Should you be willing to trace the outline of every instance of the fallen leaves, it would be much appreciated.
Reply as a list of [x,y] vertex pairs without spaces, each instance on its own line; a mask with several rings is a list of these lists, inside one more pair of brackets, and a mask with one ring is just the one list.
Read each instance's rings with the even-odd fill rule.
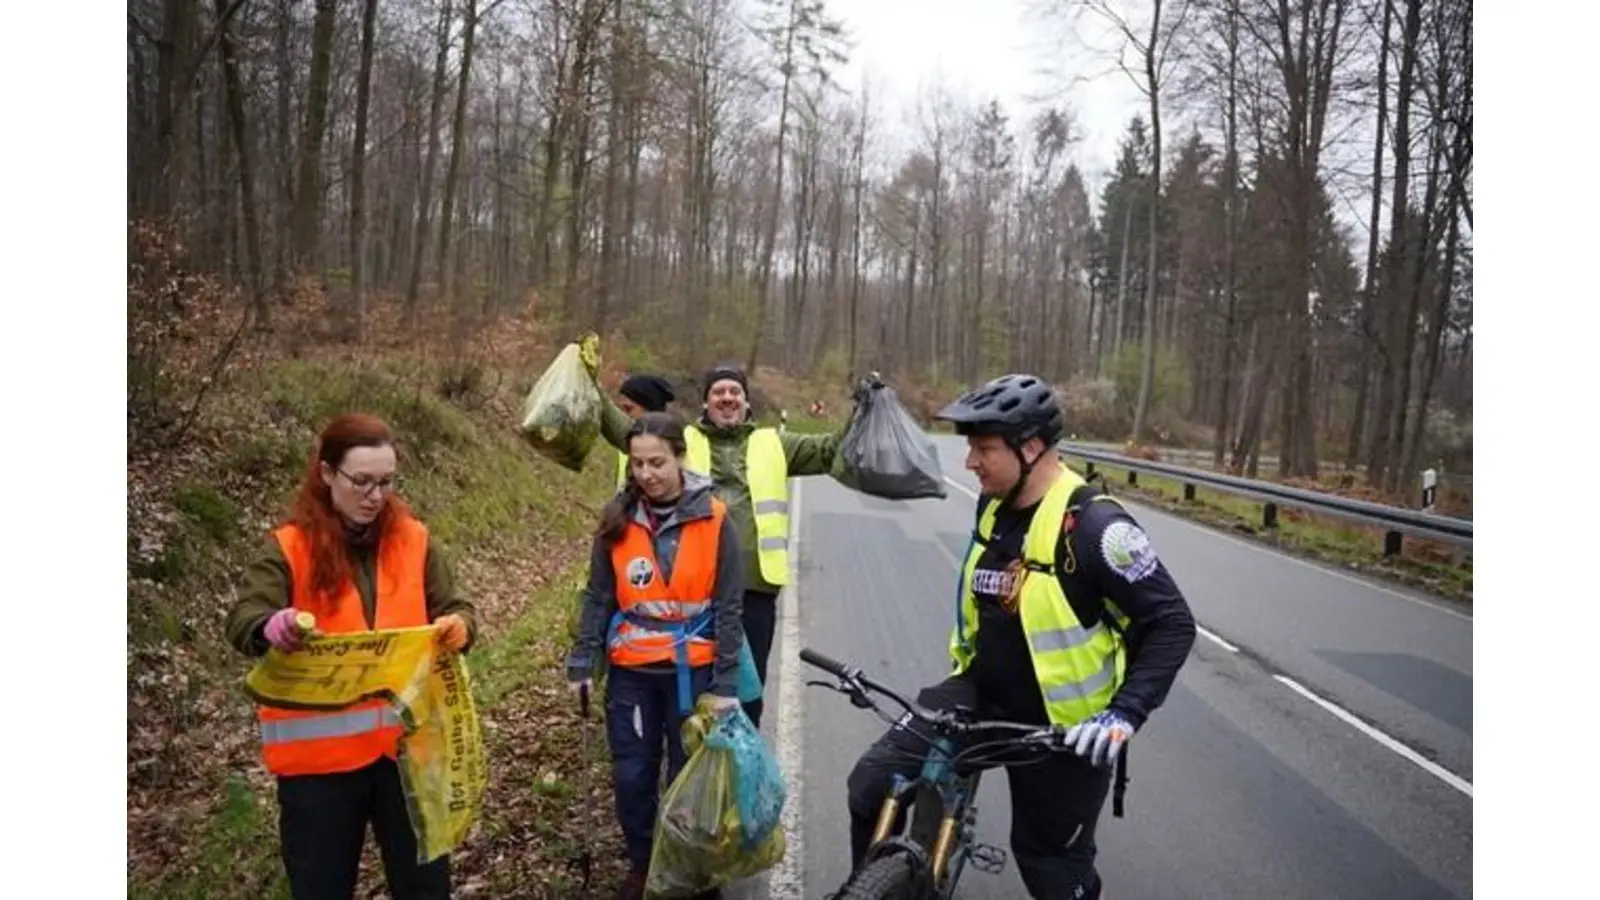
[[[326,316],[326,298],[304,285],[283,305],[273,305],[275,333],[246,336],[182,444],[161,454],[132,454],[128,466],[128,665],[127,698],[128,882],[158,896],[271,896],[281,885],[274,784],[260,763],[253,707],[238,689],[248,663],[227,646],[221,630],[242,570],[280,514],[308,448],[308,423],[263,392],[261,374],[289,356],[317,360],[345,372],[372,365],[405,369],[418,392],[431,391],[433,364],[455,355],[508,371],[536,373],[548,360],[551,337],[522,320],[502,319],[462,350],[442,338],[416,337],[400,326],[398,304],[373,302],[367,342],[361,349],[326,341],[317,323]],[[497,671],[473,671],[500,694],[483,712],[492,778],[481,823],[452,862],[459,894],[472,897],[564,898],[580,896],[571,860],[585,847],[594,854],[595,893],[621,879],[620,840],[613,812],[602,724],[590,721],[586,755],[575,705],[562,684],[568,613],[574,606],[569,574],[588,558],[587,529],[599,512],[599,481],[563,475],[523,527],[453,550],[462,589],[480,609],[480,646],[507,645],[493,660]],[[161,363],[167,371],[195,371],[227,336],[227,317],[198,301]],[[189,483],[202,485],[228,502],[228,536],[206,534],[173,501]],[[506,431],[519,399],[508,383],[488,403],[467,412],[481,429]],[[363,858],[360,897],[386,897],[381,862],[370,839]],[[419,332],[443,336],[439,311],[423,309]],[[593,803],[592,836],[582,832],[586,796]],[[524,618],[544,603],[533,627]]]

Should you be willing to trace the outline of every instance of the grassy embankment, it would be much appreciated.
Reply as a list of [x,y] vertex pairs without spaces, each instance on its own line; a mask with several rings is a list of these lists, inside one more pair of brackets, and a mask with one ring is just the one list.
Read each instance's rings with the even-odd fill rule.
[[[415,354],[380,349],[352,362],[346,350],[295,360],[252,351],[213,388],[200,416],[177,449],[129,462],[128,787],[129,894],[141,898],[288,897],[277,854],[276,805],[270,778],[260,769],[251,707],[238,688],[248,664],[224,644],[220,627],[238,578],[282,508],[303,466],[316,428],[336,412],[359,408],[387,418],[402,440],[404,494],[446,544],[485,621],[485,636],[469,659],[489,743],[491,779],[481,827],[456,859],[456,882],[464,895],[564,897],[575,891],[564,863],[584,839],[576,825],[582,810],[579,721],[560,674],[592,522],[609,490],[610,450],[598,450],[581,475],[557,467],[528,450],[512,430],[516,407],[548,353],[527,361],[528,373],[445,365]],[[597,799],[595,858],[602,883],[619,878],[601,731],[594,725],[588,771]],[[363,897],[382,880],[371,843],[363,867]]]

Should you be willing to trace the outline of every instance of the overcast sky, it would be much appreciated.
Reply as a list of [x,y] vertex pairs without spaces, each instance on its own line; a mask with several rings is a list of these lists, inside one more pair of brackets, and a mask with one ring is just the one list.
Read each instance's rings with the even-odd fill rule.
[[[1066,104],[1075,119],[1080,142],[1069,151],[1085,177],[1098,211],[1098,191],[1115,159],[1118,141],[1134,114],[1148,115],[1148,99],[1110,56],[1121,44],[1107,25],[1087,16],[1072,24],[1038,17],[1039,0],[827,0],[828,13],[843,21],[852,43],[849,64],[836,75],[842,87],[857,92],[864,76],[874,92],[880,154],[896,158],[917,142],[916,107],[919,91],[941,80],[951,94],[977,103],[993,96],[1001,101],[1020,143],[1028,119],[1046,104]],[[1368,123],[1359,119],[1339,128],[1324,153],[1325,169],[1334,169],[1335,214],[1349,228],[1358,247],[1364,247],[1366,226],[1371,147]],[[1190,125],[1175,121],[1184,111],[1170,106],[1163,110],[1165,157]],[[1132,8],[1128,16],[1135,28],[1147,19],[1145,0],[1120,0]],[[1220,142],[1217,127],[1201,128]]]
[[[1144,97],[1123,72],[1108,69],[1109,63],[1095,54],[1051,40],[1061,29],[1027,21],[1028,0],[829,0],[828,10],[844,22],[854,45],[849,66],[838,75],[843,86],[855,91],[864,75],[882,99],[886,144],[895,136],[905,140],[912,132],[918,90],[941,78],[951,94],[978,102],[998,97],[1020,135],[1023,122],[1048,101],[1070,105],[1083,141],[1073,151],[1083,173],[1095,184],[1114,161],[1117,142],[1130,117],[1147,108]],[[1044,69],[1053,67],[1059,74],[1047,75]]]

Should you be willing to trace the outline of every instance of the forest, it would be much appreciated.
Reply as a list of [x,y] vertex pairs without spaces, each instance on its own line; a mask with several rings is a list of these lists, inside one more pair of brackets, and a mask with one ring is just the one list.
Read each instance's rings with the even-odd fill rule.
[[854,41],[839,13],[818,0],[135,0],[127,8],[128,220],[168,228],[191,266],[222,279],[255,329],[271,329],[282,299],[309,286],[326,298],[326,329],[338,340],[359,344],[376,305],[395,305],[407,321],[445,311],[460,341],[500,318],[525,315],[648,344],[669,364],[699,372],[710,353],[841,383],[867,368],[947,394],[1005,371],[1032,370],[1056,381],[1083,437],[1210,447],[1218,464],[1253,475],[1274,454],[1278,475],[1315,476],[1329,462],[1362,470],[1368,486],[1399,492],[1424,465],[1471,471],[1472,265],[1472,7],[1462,0],[1026,0],[1024,15],[1061,38],[1061,54],[1095,55],[1103,77],[1128,79],[1139,90],[1111,172],[1086,174],[1076,158],[1082,135],[1066,84],[1030,110],[926,83],[908,116],[891,115],[882,96],[844,78]]

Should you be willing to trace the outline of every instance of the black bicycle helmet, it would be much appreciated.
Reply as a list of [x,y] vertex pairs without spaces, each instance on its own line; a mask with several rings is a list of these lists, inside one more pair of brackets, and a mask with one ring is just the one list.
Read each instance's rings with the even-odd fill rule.
[[1007,374],[963,395],[942,409],[935,418],[954,423],[960,435],[998,435],[1015,449],[1030,439],[1038,436],[1046,445],[1054,445],[1064,432],[1064,418],[1051,387],[1046,381],[1030,374]]

